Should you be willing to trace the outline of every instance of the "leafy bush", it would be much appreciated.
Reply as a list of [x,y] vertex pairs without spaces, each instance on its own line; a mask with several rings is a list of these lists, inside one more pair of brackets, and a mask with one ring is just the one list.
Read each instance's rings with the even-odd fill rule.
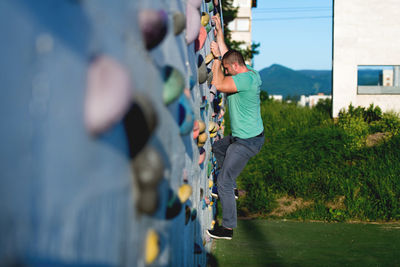
[[383,114],[382,118],[380,122],[382,126],[381,132],[388,132],[392,134],[393,135],[398,135],[400,130],[400,119],[399,114],[398,114],[394,112],[390,112]]
[[[301,198],[313,204],[302,207],[285,217],[303,219],[316,219],[330,221],[344,221],[349,219],[370,220],[400,220],[400,150],[400,120],[396,113],[381,114],[379,108],[371,106],[367,109],[351,107],[348,112],[342,112],[336,125],[324,109],[311,109],[294,105],[272,101],[262,102],[261,110],[266,136],[266,142],[258,155],[250,160],[238,179],[238,188],[246,191],[246,196],[238,200],[238,208],[257,214],[268,214],[276,208],[276,198],[285,195],[295,198]],[[364,146],[364,140],[374,127],[380,131],[390,131],[393,136],[385,141],[371,147]],[[336,203],[338,199],[342,199],[340,203]]]
[[332,117],[332,100],[327,98],[328,99],[320,99],[317,104],[316,104],[314,108],[319,111],[325,113],[329,114],[330,117]]
[[345,146],[351,150],[358,149],[362,148],[365,144],[366,137],[369,132],[369,128],[368,124],[364,119],[360,113],[356,111],[353,116],[351,113],[340,113],[338,120],[338,126],[343,129],[349,138],[349,142]]
[[377,105],[375,108],[374,104],[370,104],[370,106],[366,109],[363,107],[359,106],[355,108],[351,103],[348,108],[347,113],[343,108],[339,113],[339,118],[343,116],[358,117],[359,117],[363,118],[365,122],[370,123],[374,121],[379,121],[382,117],[382,113],[381,109]]

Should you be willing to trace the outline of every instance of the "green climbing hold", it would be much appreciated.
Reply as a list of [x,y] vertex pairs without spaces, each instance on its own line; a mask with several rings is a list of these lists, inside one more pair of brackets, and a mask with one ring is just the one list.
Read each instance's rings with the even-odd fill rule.
[[211,12],[214,10],[214,5],[212,1],[211,0],[208,4],[208,11]]
[[163,97],[164,103],[168,105],[178,98],[182,93],[184,89],[185,84],[183,76],[180,71],[170,66],[166,66],[163,70],[163,78],[164,82],[163,93]]

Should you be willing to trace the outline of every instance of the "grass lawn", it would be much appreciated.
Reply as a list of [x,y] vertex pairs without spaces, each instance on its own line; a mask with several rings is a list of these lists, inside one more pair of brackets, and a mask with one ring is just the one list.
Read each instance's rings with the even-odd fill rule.
[[212,254],[209,266],[239,266],[243,267],[254,266],[400,266],[400,224],[363,224],[308,222],[302,222],[270,220],[239,220],[232,240],[214,240]]

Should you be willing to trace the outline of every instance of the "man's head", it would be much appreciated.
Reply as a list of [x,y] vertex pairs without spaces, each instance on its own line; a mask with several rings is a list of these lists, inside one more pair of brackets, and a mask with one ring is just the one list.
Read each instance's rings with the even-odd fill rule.
[[225,75],[235,75],[244,71],[247,71],[247,68],[245,64],[244,59],[242,55],[239,51],[235,50],[228,50],[224,55],[222,59],[222,63],[225,71]]

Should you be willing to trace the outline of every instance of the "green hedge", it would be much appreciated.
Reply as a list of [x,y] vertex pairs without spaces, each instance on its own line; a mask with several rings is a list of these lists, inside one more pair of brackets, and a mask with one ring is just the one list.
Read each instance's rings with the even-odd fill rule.
[[[266,136],[266,142],[260,153],[250,160],[238,179],[239,188],[246,191],[246,195],[238,201],[239,211],[267,215],[277,207],[276,199],[283,196],[305,200],[312,203],[285,216],[293,218],[329,220],[341,221],[346,220],[400,220],[400,137],[398,133],[400,125],[398,115],[394,113],[380,114],[380,108],[358,109],[359,114],[350,114],[355,110],[342,111],[337,123],[331,119],[326,107],[310,108],[272,101],[263,101],[261,108]],[[367,136],[379,130],[387,130],[384,140],[369,148],[364,144]],[[334,207],[328,203],[334,203],[339,199],[343,200],[341,204]],[[367,117],[363,112],[369,112]]]

